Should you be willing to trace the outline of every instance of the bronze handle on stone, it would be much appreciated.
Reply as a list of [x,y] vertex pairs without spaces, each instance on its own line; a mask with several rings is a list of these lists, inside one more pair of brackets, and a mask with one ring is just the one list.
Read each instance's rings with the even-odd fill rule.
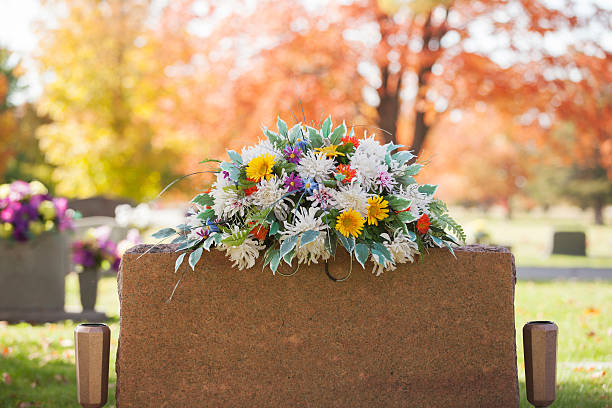
[[108,396],[108,383],[109,363],[110,341],[110,329],[106,324],[81,324],[75,328],[75,349],[76,371],[78,402],[83,408],[97,408],[102,407],[106,404]]
[[528,401],[536,407],[547,407],[553,403],[556,397],[556,360],[558,327],[554,322],[548,321],[532,321],[524,325],[523,330],[524,359],[525,363],[526,392]]

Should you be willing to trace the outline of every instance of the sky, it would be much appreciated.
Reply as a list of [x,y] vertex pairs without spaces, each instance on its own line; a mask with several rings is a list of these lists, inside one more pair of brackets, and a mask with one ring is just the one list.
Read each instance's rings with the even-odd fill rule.
[[[34,100],[42,93],[42,82],[32,55],[37,47],[37,39],[34,24],[37,20],[48,24],[53,21],[53,15],[44,9],[39,0],[0,0],[0,46],[5,46],[14,51],[21,60],[26,73],[22,81],[27,87],[24,91],[16,95],[12,102],[18,104],[27,100]],[[488,54],[492,60],[502,66],[510,65],[511,57],[502,49],[496,49],[498,40],[503,43],[506,39],[498,38],[496,42],[486,33],[490,28],[484,23],[475,21],[473,25],[474,37],[488,40],[471,44],[474,50],[481,51]],[[581,34],[572,33],[556,33],[555,37],[550,35],[545,46],[549,52],[561,54],[565,51],[568,42],[572,42],[572,37]],[[592,10],[592,4],[597,4],[601,7],[612,10],[612,0],[574,0],[576,5],[576,14],[587,17]],[[612,50],[612,33],[596,33],[605,48]],[[544,0],[548,5],[555,8],[557,4],[561,4],[563,0]],[[155,0],[155,7],[161,8],[167,0]],[[596,34],[591,32],[581,33],[588,37]],[[493,48],[487,51],[486,47]],[[321,4],[326,2],[321,0]]]

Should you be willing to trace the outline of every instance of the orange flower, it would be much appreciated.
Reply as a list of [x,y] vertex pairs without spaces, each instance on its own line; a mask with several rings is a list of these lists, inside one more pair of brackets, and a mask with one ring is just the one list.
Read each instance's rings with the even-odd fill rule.
[[[250,232],[250,234],[260,241],[263,241],[266,237],[269,230],[269,228],[264,226],[265,225],[260,225],[253,228]],[[250,224],[255,224],[255,222],[251,222]]]
[[426,234],[429,229],[431,223],[429,218],[427,214],[424,214],[418,219],[416,227],[418,232],[422,234]]
[[346,136],[342,138],[342,143],[345,144],[351,143],[354,147],[355,148],[359,147],[360,141],[359,143],[359,139],[355,136],[349,137],[349,135],[346,135]]
[[[258,190],[257,185],[253,185],[253,186],[243,190],[246,196],[248,196],[252,194]],[[248,181],[254,182],[254,180],[247,178]]]
[[337,168],[338,173],[339,173],[345,176],[345,178],[341,181],[348,184],[356,175],[356,170],[350,168],[350,165],[346,164],[339,164]]

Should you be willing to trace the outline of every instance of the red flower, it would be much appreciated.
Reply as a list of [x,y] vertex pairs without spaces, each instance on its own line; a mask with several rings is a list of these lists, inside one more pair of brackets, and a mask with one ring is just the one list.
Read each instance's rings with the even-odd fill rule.
[[[253,186],[243,190],[246,196],[248,196],[252,194],[258,190],[256,183],[254,186],[253,184]],[[249,178],[246,179],[249,181],[255,182],[255,181]]]
[[338,173],[339,173],[345,176],[345,177],[342,181],[345,183],[349,183],[356,175],[356,170],[350,168],[350,165],[346,164],[339,164],[337,168]]
[[424,214],[418,219],[416,227],[418,232],[422,234],[426,234],[429,229],[431,223],[429,218],[427,214]]
[[[260,225],[253,228],[250,232],[250,234],[260,241],[263,241],[266,237],[269,230],[269,228],[264,226],[265,225]],[[250,224],[255,224],[255,222],[251,222]]]
[[359,145],[360,143],[358,138],[354,136],[350,137],[348,135],[343,138],[342,139],[342,143],[345,144],[351,143],[355,149],[356,148],[360,146]]

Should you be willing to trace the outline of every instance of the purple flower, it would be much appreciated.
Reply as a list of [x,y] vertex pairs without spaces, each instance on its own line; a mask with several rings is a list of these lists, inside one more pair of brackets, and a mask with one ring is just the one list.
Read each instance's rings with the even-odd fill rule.
[[288,192],[294,192],[300,190],[304,187],[304,184],[301,178],[295,173],[291,173],[291,175],[287,176],[284,181],[284,185],[288,190]]
[[287,146],[283,151],[284,154],[287,160],[288,161],[295,164],[299,164],[301,158],[302,152],[302,151],[299,146],[290,147],[292,146]]

